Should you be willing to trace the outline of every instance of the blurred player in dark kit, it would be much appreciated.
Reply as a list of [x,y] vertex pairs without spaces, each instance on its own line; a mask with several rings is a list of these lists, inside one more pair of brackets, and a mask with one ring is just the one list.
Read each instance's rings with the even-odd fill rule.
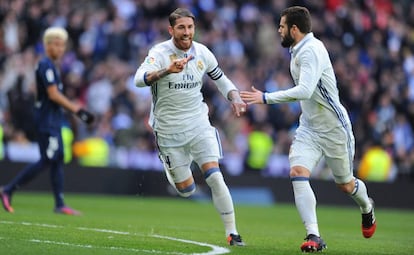
[[63,192],[64,175],[63,172],[63,146],[61,133],[61,129],[63,122],[63,109],[75,114],[83,121],[89,124],[93,122],[94,116],[83,108],[79,104],[72,102],[62,93],[63,87],[58,69],[58,62],[65,52],[68,36],[66,29],[58,27],[51,27],[46,29],[43,36],[43,40],[45,55],[39,62],[35,71],[37,86],[37,97],[35,103],[35,122],[33,124],[37,132],[37,137],[40,153],[40,159],[36,162],[27,166],[12,180],[6,185],[0,188],[0,195],[3,207],[8,212],[13,213],[14,211],[11,205],[11,198],[14,191],[21,186],[29,182],[43,170],[49,167],[51,181],[55,203],[54,212],[69,215],[78,215],[81,213],[65,205],[64,201]]

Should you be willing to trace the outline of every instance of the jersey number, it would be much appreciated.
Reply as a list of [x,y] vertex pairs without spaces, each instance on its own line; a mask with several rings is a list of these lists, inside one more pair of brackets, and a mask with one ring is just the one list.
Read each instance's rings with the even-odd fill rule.
[[59,146],[57,137],[49,137],[49,142],[48,146],[47,151],[46,153],[48,158],[51,159],[54,157],[56,151],[58,150]]
[[169,156],[165,156],[165,163],[167,164],[168,168],[171,168],[171,162],[169,158]]

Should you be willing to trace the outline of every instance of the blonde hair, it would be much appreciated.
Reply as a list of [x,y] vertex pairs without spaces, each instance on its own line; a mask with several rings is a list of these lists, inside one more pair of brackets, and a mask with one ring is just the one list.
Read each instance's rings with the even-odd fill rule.
[[68,37],[68,33],[67,32],[64,28],[60,27],[50,27],[46,29],[43,36],[43,43],[46,44],[52,40],[52,39],[57,38],[67,41]]

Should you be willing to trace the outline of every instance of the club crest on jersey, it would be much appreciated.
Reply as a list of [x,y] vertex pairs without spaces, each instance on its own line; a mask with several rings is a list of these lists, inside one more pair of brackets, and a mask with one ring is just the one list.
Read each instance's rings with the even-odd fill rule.
[[149,55],[146,59],[146,63],[149,64],[154,64],[155,62],[155,58],[153,57],[149,57]]
[[50,83],[54,82],[55,80],[54,74],[52,69],[48,68],[50,69],[47,69],[45,74],[46,76],[47,81]]
[[202,61],[200,60],[198,60],[197,63],[197,67],[200,71],[204,69],[204,66]]
[[177,55],[178,54],[174,53],[170,55],[169,56],[171,62],[172,62],[177,59],[178,59]]
[[294,62],[296,66],[299,66],[299,62],[297,58],[295,56]]

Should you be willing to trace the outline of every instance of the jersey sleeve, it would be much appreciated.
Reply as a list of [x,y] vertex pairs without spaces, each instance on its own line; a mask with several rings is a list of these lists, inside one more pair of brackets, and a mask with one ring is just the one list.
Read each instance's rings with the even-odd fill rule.
[[315,90],[322,73],[319,69],[320,65],[319,60],[314,51],[310,49],[308,49],[302,53],[299,60],[300,70],[299,79],[295,87],[285,90],[268,93],[264,94],[266,103],[270,104],[277,103],[289,102],[293,101],[304,100],[311,98]]
[[224,73],[219,66],[216,58],[212,52],[206,48],[205,49],[205,54],[207,66],[207,74],[214,82],[221,94],[227,99],[228,99],[228,93],[233,90],[237,90],[236,86],[233,83]]
[[135,75],[134,78],[134,84],[138,87],[150,86],[150,84],[147,84],[145,79],[146,73],[155,71],[160,70],[163,66],[163,62],[161,54],[156,50],[155,49],[151,49],[146,57],[137,70]]
[[54,68],[47,62],[41,62],[40,64],[39,62],[38,70],[37,70],[39,77],[41,80],[41,84],[42,84],[46,87],[48,87],[53,85],[57,85],[58,81],[57,82],[57,78],[55,75]]

